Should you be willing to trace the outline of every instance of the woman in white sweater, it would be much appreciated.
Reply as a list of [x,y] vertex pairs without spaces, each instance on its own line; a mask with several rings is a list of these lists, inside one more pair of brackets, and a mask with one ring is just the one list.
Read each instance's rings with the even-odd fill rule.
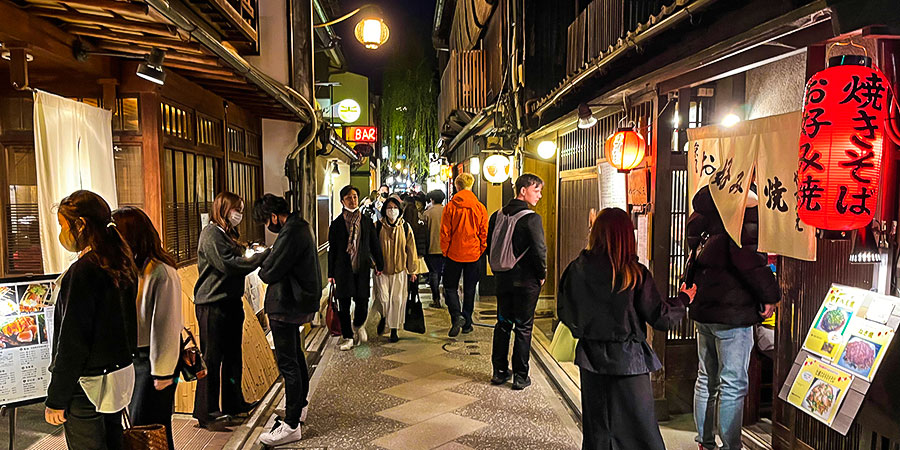
[[132,207],[123,207],[113,212],[113,218],[119,231],[131,248],[140,272],[136,302],[137,312],[138,351],[134,361],[135,373],[135,389],[129,409],[133,425],[165,425],[170,448],[174,450],[171,421],[176,387],[176,370],[180,353],[182,322],[181,304],[182,292],[180,279],[175,268],[175,260],[163,247],[158,233],[147,215],[139,209]]

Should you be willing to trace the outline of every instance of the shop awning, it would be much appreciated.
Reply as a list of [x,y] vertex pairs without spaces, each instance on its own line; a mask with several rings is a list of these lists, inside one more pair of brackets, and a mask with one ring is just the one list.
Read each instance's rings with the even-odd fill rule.
[[[193,23],[163,0],[149,0],[145,3],[110,0],[24,0],[16,5],[25,7],[20,10],[28,14],[29,22],[38,22],[43,20],[72,37],[72,42],[83,41],[90,50],[139,58],[145,56],[155,47],[165,51],[164,67],[263,118],[308,122],[310,118],[306,102],[297,93],[253,67],[236,52]],[[6,0],[1,0],[5,9],[14,7]]]

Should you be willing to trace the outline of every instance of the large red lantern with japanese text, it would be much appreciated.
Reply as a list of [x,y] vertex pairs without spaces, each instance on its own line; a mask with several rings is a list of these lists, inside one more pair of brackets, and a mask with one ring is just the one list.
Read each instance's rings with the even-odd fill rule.
[[846,231],[862,228],[872,221],[876,205],[886,120],[890,106],[888,84],[884,75],[872,66],[871,58],[857,55],[843,55],[830,58],[828,68],[814,75],[806,85],[799,154],[797,205],[799,218],[805,223],[821,230]]
[[646,144],[644,138],[632,128],[619,128],[616,133],[608,137],[605,147],[606,159],[613,167],[617,168],[619,172],[627,172],[633,169],[643,161],[646,149]]

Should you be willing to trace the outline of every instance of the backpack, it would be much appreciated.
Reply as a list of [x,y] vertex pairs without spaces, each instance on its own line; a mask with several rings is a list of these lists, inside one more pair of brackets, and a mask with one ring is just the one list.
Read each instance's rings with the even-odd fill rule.
[[503,272],[511,270],[526,253],[530,248],[525,250],[522,254],[517,257],[514,254],[512,240],[516,224],[520,219],[529,214],[533,214],[534,210],[525,209],[511,216],[503,213],[501,208],[497,213],[495,225],[491,238],[492,245],[489,251],[489,262],[492,270],[496,272]]

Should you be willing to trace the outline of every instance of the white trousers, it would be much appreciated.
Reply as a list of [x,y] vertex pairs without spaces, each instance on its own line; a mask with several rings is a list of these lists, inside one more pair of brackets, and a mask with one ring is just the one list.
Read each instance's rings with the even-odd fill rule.
[[408,276],[406,270],[399,273],[390,275],[386,274],[375,275],[375,280],[377,301],[376,305],[381,309],[378,312],[386,319],[386,328],[391,329],[401,329],[405,321],[405,310],[408,294]]

